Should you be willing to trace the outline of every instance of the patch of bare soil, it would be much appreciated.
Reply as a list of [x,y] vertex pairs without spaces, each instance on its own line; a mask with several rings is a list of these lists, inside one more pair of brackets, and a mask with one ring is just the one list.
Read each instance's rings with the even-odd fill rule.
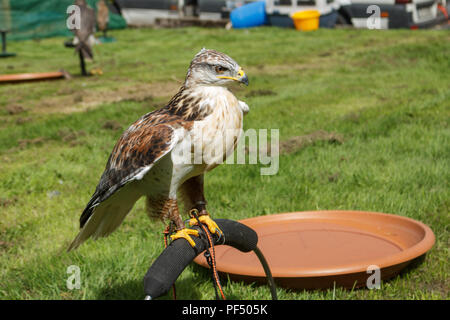
[[16,198],[18,197],[15,197],[10,199],[4,198],[0,198],[0,207],[7,207],[16,203],[18,199]]
[[9,115],[14,115],[22,113],[26,111],[21,105],[14,104],[6,107],[6,111],[7,111]]
[[423,283],[418,286],[423,290],[427,292],[434,292],[438,293],[443,297],[441,298],[446,299],[449,295],[450,282],[448,278],[444,280],[434,280],[429,283]]
[[249,97],[266,96],[276,95],[277,93],[269,89],[261,89],[257,90],[252,90],[244,96]]
[[280,142],[279,146],[280,154],[290,154],[296,152],[301,149],[305,147],[313,144],[318,141],[325,141],[330,143],[334,143],[341,144],[344,142],[343,136],[340,134],[332,132],[328,132],[323,130],[319,130],[307,135],[295,136],[288,139]]
[[102,104],[124,101],[138,101],[136,102],[150,101],[158,97],[169,97],[173,95],[178,91],[180,84],[175,82],[166,82],[162,83],[154,83],[120,87],[116,89],[102,90],[94,90],[84,89],[76,91],[66,88],[59,90],[57,96],[44,97],[32,110],[36,113],[67,113],[79,112],[94,108]]
[[67,143],[71,146],[74,146],[80,144],[80,142],[78,138],[86,135],[86,133],[82,130],[78,131],[74,131],[65,128],[58,131],[58,135],[61,139],[63,142]]
[[332,52],[328,51],[320,53],[317,55],[320,57],[327,57],[332,55]]
[[340,174],[341,173],[337,172],[331,175],[328,175],[328,181],[331,182],[337,182],[339,180]]
[[41,144],[48,139],[44,137],[36,137],[38,138],[30,139],[24,139],[18,140],[18,144],[20,149],[26,148],[27,146],[32,145],[37,145]]
[[21,117],[17,118],[17,119],[15,123],[19,125],[29,122],[30,122],[34,119],[31,117]]
[[361,115],[361,112],[357,111],[352,111],[344,116],[344,119],[347,121],[355,123],[359,123]]
[[[306,135],[296,136],[290,138],[279,143],[279,147],[278,154],[291,154],[296,152],[319,141],[325,141],[331,143],[343,144],[344,140],[343,135],[339,134],[340,133],[328,132],[323,130],[319,130],[312,133]],[[266,150],[257,150],[254,148],[246,146],[245,149],[246,153],[252,153],[262,152],[266,154],[274,155],[271,149],[271,145],[269,144]],[[328,176],[329,181],[332,182],[337,181],[339,174],[335,175]]]
[[[61,140],[67,144],[72,147],[80,144],[79,137],[85,136],[87,133],[82,130],[78,131],[74,131],[68,128],[63,128],[58,131],[58,135]],[[21,150],[25,149],[28,147],[36,145],[40,145],[54,139],[47,137],[38,137],[31,139],[22,139],[18,140],[18,145],[8,150],[12,153]],[[0,199],[0,208],[2,205],[2,199]]]
[[103,123],[102,128],[105,129],[116,131],[122,129],[122,125],[117,121],[113,120],[108,120]]
[[2,251],[6,251],[14,245],[10,242],[2,241],[0,239],[0,252]]

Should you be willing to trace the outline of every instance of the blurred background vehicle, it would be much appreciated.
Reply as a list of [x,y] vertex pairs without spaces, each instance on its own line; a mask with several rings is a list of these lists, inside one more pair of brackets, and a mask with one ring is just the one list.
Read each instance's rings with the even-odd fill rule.
[[[448,0],[265,0],[266,12],[269,24],[274,26],[294,28],[294,24],[290,16],[296,12],[306,10],[318,10],[320,14],[319,24],[321,28],[333,28],[336,24],[352,26],[358,28],[368,28],[368,18],[372,16],[374,12],[368,12],[368,6],[375,5],[380,8],[380,29],[403,28],[415,29],[431,27],[442,21],[448,20]],[[114,0],[119,8],[128,25],[154,25],[157,18],[173,19],[184,18],[193,18],[212,21],[217,20],[229,19],[231,11],[242,6],[258,0]]]
[[291,16],[296,12],[304,10],[317,10],[320,12],[319,25],[321,27],[333,28],[335,24],[338,16],[337,11],[340,5],[337,0],[266,0],[266,10],[270,24],[275,26],[284,27],[294,27],[294,25]]
[[340,3],[339,13],[337,22],[340,24],[346,24],[351,25],[357,28],[367,28],[367,20],[374,12],[367,12],[368,6],[375,5],[380,8],[381,29],[402,28],[408,28],[413,29],[424,28],[434,26],[437,22],[437,0],[338,0]]

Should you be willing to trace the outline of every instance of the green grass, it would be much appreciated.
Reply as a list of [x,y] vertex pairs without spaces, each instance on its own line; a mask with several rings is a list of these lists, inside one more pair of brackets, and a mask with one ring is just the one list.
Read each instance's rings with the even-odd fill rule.
[[[189,28],[168,30],[137,29],[112,32],[118,42],[96,47],[96,61],[88,67],[101,67],[105,73],[100,77],[80,78],[78,62],[72,51],[64,48],[62,38],[9,43],[9,51],[18,53],[18,57],[1,60],[0,73],[38,72],[65,69],[74,75],[72,80],[0,86],[0,299],[142,299],[143,277],[148,267],[163,249],[162,224],[149,221],[145,214],[143,202],[139,201],[120,228],[108,238],[85,243],[77,252],[66,253],[65,249],[77,232],[79,215],[93,192],[111,150],[122,130],[141,115],[166,102],[184,77],[190,58],[203,47],[225,51],[242,65],[250,78],[250,87],[236,89],[236,95],[249,104],[251,110],[245,119],[245,128],[280,129],[280,141],[322,130],[342,135],[343,144],[320,141],[281,154],[279,173],[273,176],[260,176],[260,165],[223,165],[206,176],[206,194],[213,217],[237,219],[280,212],[331,209],[366,210],[392,213],[417,219],[429,225],[436,235],[436,243],[423,263],[382,284],[380,290],[357,290],[293,291],[278,289],[280,299],[449,299],[449,165],[450,37],[447,31],[413,31],[324,30],[308,33],[272,28],[230,30]],[[214,299],[214,293],[208,272],[195,265],[189,265],[177,282],[178,297],[185,299]],[[226,281],[224,291],[229,299],[271,299],[268,287]],[[68,290],[66,268],[71,265],[81,266],[82,286],[80,290]],[[103,127],[109,119],[120,129]]]

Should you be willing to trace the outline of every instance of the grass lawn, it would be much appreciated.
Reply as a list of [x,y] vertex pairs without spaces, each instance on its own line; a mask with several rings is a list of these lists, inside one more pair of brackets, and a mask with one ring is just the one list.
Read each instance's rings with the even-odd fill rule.
[[[188,28],[170,30],[134,29],[110,32],[118,42],[95,47],[96,61],[87,66],[103,68],[103,76],[80,78],[78,60],[73,51],[63,47],[63,38],[8,43],[8,50],[19,56],[0,61],[0,74],[51,71],[63,68],[74,75],[72,80],[0,86],[0,299],[143,299],[143,275],[163,248],[162,223],[150,222],[145,213],[143,199],[139,201],[120,228],[108,238],[87,242],[75,252],[66,253],[65,249],[77,233],[79,216],[94,190],[112,148],[123,130],[141,115],[163,105],[180,86],[192,56],[203,47],[212,48],[228,53],[244,68],[250,79],[250,87],[236,89],[235,94],[251,107],[244,121],[245,129],[280,129],[281,147],[279,174],[271,176],[260,176],[261,165],[224,165],[207,174],[205,187],[210,211],[214,217],[236,219],[282,212],[335,209],[376,211],[396,214],[420,220],[430,226],[436,235],[436,243],[423,263],[382,284],[380,290],[366,290],[291,291],[278,289],[280,299],[449,299],[449,270],[450,92],[450,34],[446,31],[412,31],[324,30],[308,33],[272,28],[232,30]],[[177,296],[182,299],[215,299],[209,272],[192,264],[183,273],[177,282]],[[226,281],[224,291],[228,299],[270,299],[269,288]],[[82,285],[80,290],[68,290],[66,268],[71,265],[80,265]],[[317,132],[325,132],[340,139],[302,139],[317,136]]]

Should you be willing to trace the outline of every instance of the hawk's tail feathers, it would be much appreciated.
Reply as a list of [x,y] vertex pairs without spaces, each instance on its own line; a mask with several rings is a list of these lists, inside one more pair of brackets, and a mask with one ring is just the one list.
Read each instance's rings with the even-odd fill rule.
[[81,229],[79,233],[70,245],[68,251],[74,250],[82,244],[86,240],[91,237],[95,240],[101,237],[106,237],[118,228],[132,208],[135,202],[140,198],[135,195],[131,194],[122,188],[121,190],[104,201],[95,206],[88,206],[84,211],[82,216],[85,215],[89,217],[84,223],[81,223]]
[[89,213],[89,218],[86,223],[85,223],[76,237],[70,245],[68,251],[73,250],[77,248],[85,241],[95,233],[98,229],[101,221],[106,212],[107,207],[101,204],[95,207],[89,207],[84,210],[83,215]]
[[93,54],[92,50],[85,42],[81,41],[76,45],[76,51],[81,53],[85,59],[93,59]]

